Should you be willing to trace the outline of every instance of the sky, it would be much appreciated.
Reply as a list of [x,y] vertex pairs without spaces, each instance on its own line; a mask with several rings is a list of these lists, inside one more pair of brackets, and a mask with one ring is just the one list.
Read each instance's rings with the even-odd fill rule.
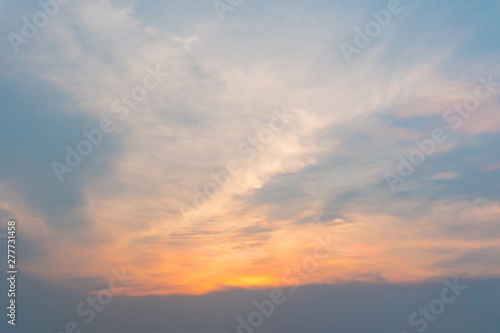
[[[102,332],[352,332],[492,332],[500,328],[499,316],[490,310],[500,305],[500,59],[500,3],[495,1],[461,0],[248,1],[64,0],[21,1],[0,0],[0,220],[0,233],[7,233],[7,221],[15,219],[17,228],[19,306],[17,327],[1,322],[2,332],[63,331],[68,321],[77,323],[65,331]],[[436,319],[412,325],[408,317],[421,306],[431,303],[456,278],[470,286]],[[77,309],[89,297],[112,293],[114,298],[93,316]],[[253,302],[274,298],[275,311],[252,327]],[[7,282],[0,282],[0,304],[7,306]],[[123,288],[113,288],[124,279]],[[0,247],[7,252],[5,239]]]

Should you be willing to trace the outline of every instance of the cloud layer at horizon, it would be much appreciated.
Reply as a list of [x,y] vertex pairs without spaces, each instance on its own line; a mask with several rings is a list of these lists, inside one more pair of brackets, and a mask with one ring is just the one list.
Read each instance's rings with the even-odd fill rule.
[[[406,283],[460,276],[466,278],[500,278],[500,220],[499,86],[471,112],[461,118],[459,127],[442,116],[475,94],[489,76],[500,82],[498,37],[500,4],[490,1],[402,2],[404,10],[348,65],[338,44],[354,40],[353,28],[371,21],[370,11],[386,9],[377,1],[357,1],[339,5],[333,1],[243,2],[220,21],[210,1],[169,4],[160,2],[99,0],[90,2],[69,2],[26,44],[21,44],[17,55],[6,38],[2,39],[0,73],[2,101],[0,147],[4,161],[0,167],[0,216],[18,218],[24,244],[24,272],[77,290],[83,281],[106,281],[112,268],[128,267],[137,277],[126,293],[132,295],[184,293],[197,294],[234,287],[263,287],[284,285],[283,273],[312,255],[319,239],[330,238],[336,253],[322,262],[306,283],[334,283],[350,281]],[[60,183],[51,166],[52,161],[65,162],[66,146],[74,148],[85,138],[81,131],[96,129],[103,118],[112,119],[115,129]],[[446,131],[447,139],[392,193],[386,181],[386,171],[397,173],[400,155],[406,158],[438,127]],[[113,103],[142,83],[152,68],[169,74],[122,120]],[[21,3],[2,1],[2,35],[21,31],[22,18],[40,10],[36,2]],[[230,161],[238,161],[241,170],[201,207],[190,212],[196,193],[213,181],[209,173],[221,173]],[[290,112],[291,122],[258,149],[250,149],[250,141],[269,128],[277,113]]]

